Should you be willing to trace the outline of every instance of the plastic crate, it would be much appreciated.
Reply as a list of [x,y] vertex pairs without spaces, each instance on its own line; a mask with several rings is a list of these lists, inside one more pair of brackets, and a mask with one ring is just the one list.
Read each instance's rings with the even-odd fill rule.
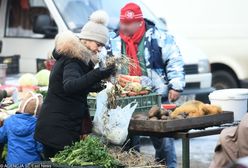
[[[135,110],[135,112],[145,112],[149,111],[149,109],[154,105],[158,105],[160,108],[161,104],[161,95],[160,95],[156,93],[151,93],[147,95],[138,96],[134,96],[126,97],[117,98],[117,105],[123,107],[132,102],[133,102],[135,99],[138,104]],[[89,108],[89,110],[92,116],[95,113],[96,109],[96,97],[87,96],[87,100]]]
[[12,56],[0,56],[0,64],[7,64],[7,69],[6,73],[7,75],[12,74],[18,74],[20,72],[19,69],[19,65],[20,55],[14,55]]

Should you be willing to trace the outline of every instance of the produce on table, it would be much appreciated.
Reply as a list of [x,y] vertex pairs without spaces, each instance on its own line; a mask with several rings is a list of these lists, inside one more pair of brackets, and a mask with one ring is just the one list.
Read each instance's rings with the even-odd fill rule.
[[19,90],[23,93],[30,91],[33,91],[34,92],[38,90],[40,88],[37,86],[21,86],[20,85]]
[[198,117],[206,115],[212,115],[222,113],[222,109],[218,106],[215,105],[205,104],[199,101],[193,100],[195,101],[189,101],[185,103],[179,107],[174,110],[170,115],[172,119],[182,116],[185,118],[188,117]]
[[153,106],[152,107],[147,114],[142,113],[138,114],[135,114],[132,118],[135,120],[154,120],[152,121],[161,120],[169,120],[171,119],[169,115],[173,111],[159,108],[157,105],[155,105]]
[[160,111],[160,107],[157,106],[157,105],[153,105],[155,106],[151,106],[153,107],[149,110],[148,115],[149,118],[156,117],[159,115]]
[[158,119],[164,120],[168,120],[169,118],[169,116],[171,112],[171,110],[162,109],[159,107],[155,105],[156,106],[154,106],[149,110],[148,114],[149,120],[160,120]]
[[[127,92],[127,95],[132,96],[148,94],[150,90],[146,90],[148,89],[146,88],[141,85],[141,77],[137,76],[121,75],[120,74],[117,78],[118,83],[123,89],[123,90]],[[144,92],[145,91],[147,92]]]
[[40,71],[35,75],[28,73],[24,74],[20,77],[18,82],[20,87],[20,90],[24,92],[25,91],[35,91],[39,89],[38,86],[48,86],[49,82],[50,71],[45,69],[44,69]]
[[126,84],[131,83],[139,83],[140,85],[141,81],[141,78],[138,76],[134,76],[124,75],[120,74],[118,77],[118,82],[124,85],[123,87],[127,86],[126,85]]
[[[108,106],[107,104],[108,109],[115,109],[117,106],[117,99],[120,97],[133,96],[135,96],[147,94],[150,92],[148,90],[144,90],[139,92],[134,92],[136,91],[134,90],[141,86],[136,85],[132,85],[130,84],[131,87],[128,86],[128,88],[124,88],[117,84],[113,85],[111,83],[108,83],[108,85],[112,85],[113,86],[109,86],[110,90],[107,92],[108,96]],[[138,87],[133,89],[133,86]]]
[[45,99],[47,95],[47,93],[48,87],[38,87],[40,88],[35,91],[35,92],[42,95],[43,97],[43,99]]
[[57,165],[74,166],[101,166],[105,168],[116,168],[122,165],[126,167],[164,167],[164,165],[159,165],[159,163],[155,161],[153,155],[145,155],[137,152],[133,150],[127,151],[123,151],[121,147],[115,146],[107,146],[103,144],[99,138],[90,135],[84,140],[79,141],[81,142],[76,142],[73,146],[69,147],[68,146],[62,151],[55,155],[55,157],[50,160]]
[[29,73],[25,73],[27,74],[23,74],[20,78],[19,81],[19,85],[22,87],[26,87],[37,86],[38,84],[38,82],[35,76],[35,75]]
[[136,64],[133,64],[129,57],[125,55],[115,56],[106,55],[102,53],[99,57],[100,61],[99,64],[100,68],[105,68],[111,66],[115,64],[117,71],[117,73],[110,78],[111,83],[113,83],[113,85],[118,85],[114,88],[118,88],[118,91],[115,91],[121,93],[120,96],[124,97],[125,96],[133,96],[149,94],[150,91],[152,87],[151,86],[152,82],[151,81],[148,77],[132,76],[122,74],[124,71],[124,73],[128,72],[129,68],[129,66],[136,66]]
[[142,85],[140,83],[134,82],[129,82],[131,83],[127,83],[125,89],[125,90],[130,91],[132,91],[138,94],[142,89]]
[[38,85],[41,86],[48,86],[49,82],[50,71],[46,69],[42,69],[44,70],[40,70],[35,76],[38,82]]
[[54,158],[51,158],[51,161],[59,165],[80,166],[102,166],[106,168],[114,168],[119,166],[120,164],[108,151],[106,146],[101,142],[99,138],[93,136],[89,136],[84,140],[82,140],[76,143],[69,147],[69,146],[65,147],[65,149],[57,154],[56,154]]
[[152,121],[159,120],[165,120],[182,119],[194,117],[200,117],[206,115],[212,115],[219,114],[223,112],[221,108],[220,107],[215,105],[205,104],[199,101],[193,100],[195,101],[190,101],[185,103],[179,107],[175,108],[175,110],[174,111],[165,109],[162,109],[157,106],[153,106],[149,111],[148,114],[138,114],[133,116],[133,119],[138,120],[154,120]]
[[6,111],[18,109],[19,103],[13,103],[15,104],[11,104],[9,105],[4,107],[3,109],[8,110]]
[[7,106],[12,105],[14,102],[12,97],[7,97],[3,99],[0,103],[0,107],[1,109],[6,107]]
[[[118,75],[117,79],[117,83],[114,84],[113,91],[110,93],[114,95],[112,96],[119,97],[134,96],[141,95],[145,95],[150,93],[150,89],[142,86],[140,82],[141,82],[141,77],[136,76],[122,75]],[[94,94],[90,94],[93,95],[94,97]]]
[[212,115],[222,113],[223,111],[220,106],[208,104],[205,104],[204,108],[203,109],[205,113],[205,115]]
[[[132,61],[130,61],[129,57],[125,56],[126,55],[116,56],[112,56],[101,54],[99,57],[100,61],[99,64],[100,68],[105,68],[111,66],[115,64],[117,71],[118,72],[109,79],[108,80],[114,85],[116,86],[113,88],[117,90],[115,91],[114,92],[116,97],[134,96],[141,95],[145,95],[150,93],[151,89],[151,83],[152,83],[148,77],[131,76],[122,74],[119,72],[127,72],[129,68],[130,65],[132,65]],[[91,96],[96,96],[96,94],[91,94]]]

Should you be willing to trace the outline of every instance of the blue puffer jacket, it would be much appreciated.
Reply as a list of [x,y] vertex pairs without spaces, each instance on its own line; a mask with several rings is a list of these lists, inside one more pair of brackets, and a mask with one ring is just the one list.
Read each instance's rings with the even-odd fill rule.
[[[160,94],[164,97],[167,97],[168,91],[169,89],[173,89],[182,92],[185,86],[185,81],[184,64],[182,56],[178,47],[175,42],[174,37],[167,32],[157,29],[155,25],[150,21],[146,20],[146,28],[147,30],[145,34],[144,47],[144,58],[145,58],[148,77],[152,80],[155,91]],[[117,34],[114,38],[110,39],[109,47],[112,51],[108,51],[115,55],[123,54],[121,43],[121,38]]]
[[33,137],[36,123],[36,119],[33,115],[29,114],[25,114],[19,113],[12,116],[4,121],[4,125],[0,128],[0,143],[7,143],[8,147],[7,159],[7,163],[8,165],[25,164],[35,161],[39,161],[41,160],[40,155],[43,149],[41,144],[35,141]]

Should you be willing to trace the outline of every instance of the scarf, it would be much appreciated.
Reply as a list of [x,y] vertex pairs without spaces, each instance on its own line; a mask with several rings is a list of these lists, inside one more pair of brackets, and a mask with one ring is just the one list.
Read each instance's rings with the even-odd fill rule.
[[138,45],[142,39],[146,31],[145,27],[145,23],[146,22],[142,21],[142,26],[136,31],[134,35],[130,37],[125,35],[121,32],[120,31],[120,36],[123,41],[125,42],[126,46],[126,53],[130,60],[131,61],[129,65],[129,75],[134,76],[141,76],[142,74],[141,66],[140,65],[137,54],[138,50]]

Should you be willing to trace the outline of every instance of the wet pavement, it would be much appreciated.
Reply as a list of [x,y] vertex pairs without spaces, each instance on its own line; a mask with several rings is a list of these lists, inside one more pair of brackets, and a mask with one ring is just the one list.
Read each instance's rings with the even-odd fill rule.
[[[211,161],[214,153],[214,149],[219,137],[218,135],[212,135],[214,136],[210,136],[204,137],[194,138],[190,140],[190,167],[193,168],[208,168]],[[149,154],[153,154],[154,156],[155,151],[149,139],[150,138],[145,137],[143,138],[142,139],[142,143],[141,152],[144,153]],[[178,168],[181,168],[182,162],[182,141],[178,139],[179,140],[175,140],[176,151],[177,155],[178,163]]]

